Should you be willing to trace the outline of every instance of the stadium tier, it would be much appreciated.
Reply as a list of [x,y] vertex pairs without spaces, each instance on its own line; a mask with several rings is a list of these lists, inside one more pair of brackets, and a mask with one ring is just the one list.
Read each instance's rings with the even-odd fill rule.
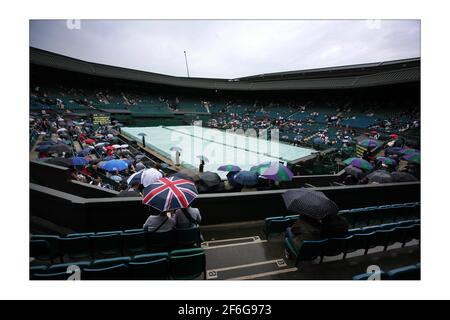
[[[302,279],[362,280],[377,277],[383,280],[420,279],[420,148],[420,59],[415,59],[268,74],[232,79],[183,78],[127,69],[82,61],[30,47],[30,280],[106,280],[195,279],[199,280]],[[377,265],[378,271],[372,272],[367,267]]]

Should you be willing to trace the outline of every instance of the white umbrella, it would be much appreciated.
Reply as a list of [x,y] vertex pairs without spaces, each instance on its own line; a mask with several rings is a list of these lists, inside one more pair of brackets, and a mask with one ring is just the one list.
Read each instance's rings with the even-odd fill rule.
[[124,144],[120,146],[120,148],[124,148],[124,149],[129,147],[129,145],[128,144]]
[[57,133],[63,132],[68,130],[65,128],[61,128],[57,130]]
[[97,147],[101,147],[109,143],[103,142],[95,144],[96,149]]
[[201,160],[202,160],[206,163],[209,163],[209,160],[206,156],[200,155],[196,157]]
[[117,149],[121,148],[121,145],[116,144],[111,146],[114,148]]
[[173,146],[169,149],[172,151],[182,151],[182,148],[178,146]]
[[146,187],[151,184],[154,183],[164,176],[157,170],[153,168],[149,168],[151,169],[146,169],[142,174],[141,181],[144,187]]
[[111,139],[112,138],[114,137],[113,134],[108,134],[107,137]]

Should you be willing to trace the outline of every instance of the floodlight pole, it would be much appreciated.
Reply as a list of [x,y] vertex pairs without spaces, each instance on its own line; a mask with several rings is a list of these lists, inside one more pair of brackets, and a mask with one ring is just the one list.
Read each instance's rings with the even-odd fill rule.
[[187,58],[186,51],[184,51],[185,61],[187,72],[188,79],[190,76],[189,71]]

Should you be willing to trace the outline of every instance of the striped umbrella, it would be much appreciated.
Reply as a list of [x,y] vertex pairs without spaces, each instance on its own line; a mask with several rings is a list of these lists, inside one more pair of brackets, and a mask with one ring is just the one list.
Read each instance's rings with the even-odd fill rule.
[[352,157],[345,160],[344,161],[345,164],[347,165],[351,165],[358,168],[369,171],[373,170],[373,166],[368,162],[365,160],[361,158]]
[[416,164],[420,164],[420,153],[411,153],[413,154],[408,154],[403,156],[403,159],[409,162],[416,163]]
[[287,167],[279,163],[272,163],[272,165],[260,175],[268,179],[279,182],[286,181],[291,181],[294,175],[291,170]]
[[162,178],[146,187],[144,190],[143,203],[157,209],[162,212],[170,211],[188,207],[193,200],[198,196],[198,193],[194,183],[188,180],[176,178],[177,177],[171,177],[167,178]]
[[367,139],[360,141],[359,144],[360,145],[366,148],[374,148],[379,146],[379,144],[378,140],[372,139]]
[[396,166],[397,162],[393,159],[388,157],[378,157],[375,159],[383,164],[390,166]]
[[241,171],[241,168],[239,166],[235,165],[227,164],[229,165],[224,165],[220,166],[217,170],[219,171],[232,172],[237,172]]

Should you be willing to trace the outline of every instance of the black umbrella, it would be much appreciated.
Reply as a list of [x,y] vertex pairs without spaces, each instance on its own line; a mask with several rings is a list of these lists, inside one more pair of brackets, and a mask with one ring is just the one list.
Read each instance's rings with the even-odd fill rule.
[[50,158],[46,160],[45,163],[61,166],[65,167],[69,167],[72,166],[72,159],[66,158]]
[[391,175],[393,182],[409,182],[418,181],[418,179],[416,177],[409,173],[405,172],[392,172]]
[[350,166],[345,167],[345,169],[344,169],[346,173],[351,175],[359,180],[360,180],[366,176],[366,175],[363,170],[360,169],[356,167],[350,165]]
[[307,216],[317,220],[321,220],[328,216],[333,214],[337,214],[338,210],[339,210],[338,206],[323,193],[318,191],[313,190],[304,188],[299,189],[286,191],[282,196],[287,209],[292,212]]
[[207,171],[207,172],[202,173],[199,175],[200,181],[199,179],[199,184],[198,191],[201,192],[216,192],[223,191],[224,189],[224,183],[220,177],[217,173]]
[[178,178],[190,180],[194,182],[198,182],[200,179],[199,174],[196,172],[191,170],[185,169],[171,175]]
[[389,183],[393,182],[393,180],[391,175],[389,172],[382,170],[376,170],[368,175],[367,178],[369,179],[369,183]]
[[70,152],[73,150],[68,145],[62,144],[55,144],[57,145],[52,145],[48,148],[48,152],[51,153],[57,153]]

